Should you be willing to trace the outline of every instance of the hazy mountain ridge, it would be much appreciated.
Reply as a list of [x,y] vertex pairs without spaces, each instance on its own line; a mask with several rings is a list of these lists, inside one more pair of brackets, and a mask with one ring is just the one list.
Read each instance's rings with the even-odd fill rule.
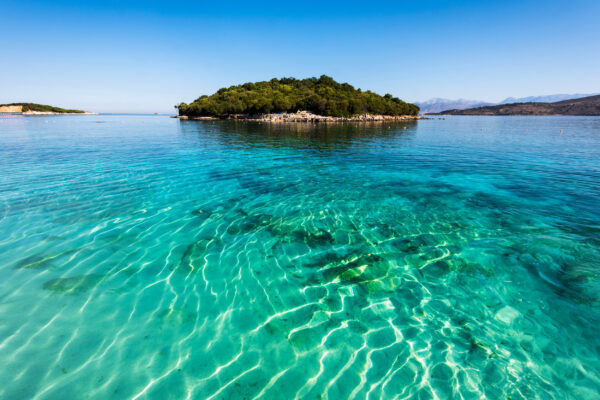
[[541,96],[532,96],[520,98],[516,98],[510,97],[505,99],[501,102],[497,104],[527,103],[528,102],[550,103],[557,102],[567,100],[575,99],[599,95],[600,93],[592,93],[588,94],[557,94]]
[[424,102],[419,102],[413,103],[420,107],[421,113],[436,113],[452,109],[463,109],[474,108],[483,106],[494,105],[494,103],[490,103],[477,100],[459,99],[456,100],[440,98],[433,98]]
[[593,96],[600,94],[600,93],[594,93],[590,94],[558,94],[538,96],[531,96],[519,98],[510,97],[505,99],[498,103],[481,101],[482,100],[455,99],[435,98],[422,102],[413,102],[418,105],[422,114],[433,113],[439,113],[450,110],[462,110],[490,106],[518,103],[526,103],[530,102],[543,103],[550,103]]
[[532,102],[505,104],[460,110],[456,109],[442,112],[439,114],[446,115],[482,115],[486,116],[501,115],[565,115],[596,116],[600,115],[600,95],[592,96],[550,103],[538,102]]

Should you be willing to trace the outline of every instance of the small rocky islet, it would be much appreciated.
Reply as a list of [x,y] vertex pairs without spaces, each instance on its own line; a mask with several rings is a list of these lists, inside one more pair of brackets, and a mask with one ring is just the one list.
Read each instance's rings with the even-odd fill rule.
[[379,95],[369,90],[363,91],[347,83],[339,83],[330,77],[323,75],[318,78],[314,77],[305,79],[284,78],[238,85],[220,89],[211,96],[204,95],[189,104],[181,103],[176,106],[178,113],[177,118],[184,119],[209,120],[219,119],[248,120],[264,122],[384,122],[403,121],[419,119],[419,109],[417,105],[405,102],[390,94]]

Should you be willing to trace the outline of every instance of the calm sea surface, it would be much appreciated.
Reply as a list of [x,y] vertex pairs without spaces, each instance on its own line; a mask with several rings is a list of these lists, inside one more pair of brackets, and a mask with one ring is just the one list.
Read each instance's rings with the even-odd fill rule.
[[600,399],[600,117],[456,117],[390,125],[270,125],[257,123],[181,121],[161,116],[110,116],[0,117],[0,399],[454,399]]

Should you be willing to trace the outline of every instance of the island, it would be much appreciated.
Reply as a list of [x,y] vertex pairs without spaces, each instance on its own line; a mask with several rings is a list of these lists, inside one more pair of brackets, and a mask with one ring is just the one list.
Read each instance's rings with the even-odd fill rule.
[[93,114],[81,110],[71,109],[66,109],[52,106],[33,103],[12,103],[10,104],[0,104],[0,113],[5,113],[27,115],[47,115],[70,114]]
[[383,121],[409,120],[418,119],[419,107],[401,100],[389,94],[382,96],[370,91],[362,91],[347,83],[339,83],[329,76],[317,77],[304,79],[284,78],[232,86],[220,89],[211,96],[204,95],[189,104],[182,103],[174,107],[178,109],[178,119],[236,119],[275,122]]
[[549,103],[533,102],[504,104],[459,110],[457,109],[444,111],[436,114],[439,115],[457,115],[508,116],[512,115],[531,116],[539,115],[540,116],[562,115],[567,116],[600,116],[600,95],[591,96]]

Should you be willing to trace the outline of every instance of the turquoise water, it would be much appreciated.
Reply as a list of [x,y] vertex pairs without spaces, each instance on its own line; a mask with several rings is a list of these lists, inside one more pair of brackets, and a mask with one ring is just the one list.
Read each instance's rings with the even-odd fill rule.
[[458,117],[393,125],[272,126],[256,123],[178,121],[161,116],[113,116],[0,117],[0,399],[451,399],[600,399],[600,117]]

